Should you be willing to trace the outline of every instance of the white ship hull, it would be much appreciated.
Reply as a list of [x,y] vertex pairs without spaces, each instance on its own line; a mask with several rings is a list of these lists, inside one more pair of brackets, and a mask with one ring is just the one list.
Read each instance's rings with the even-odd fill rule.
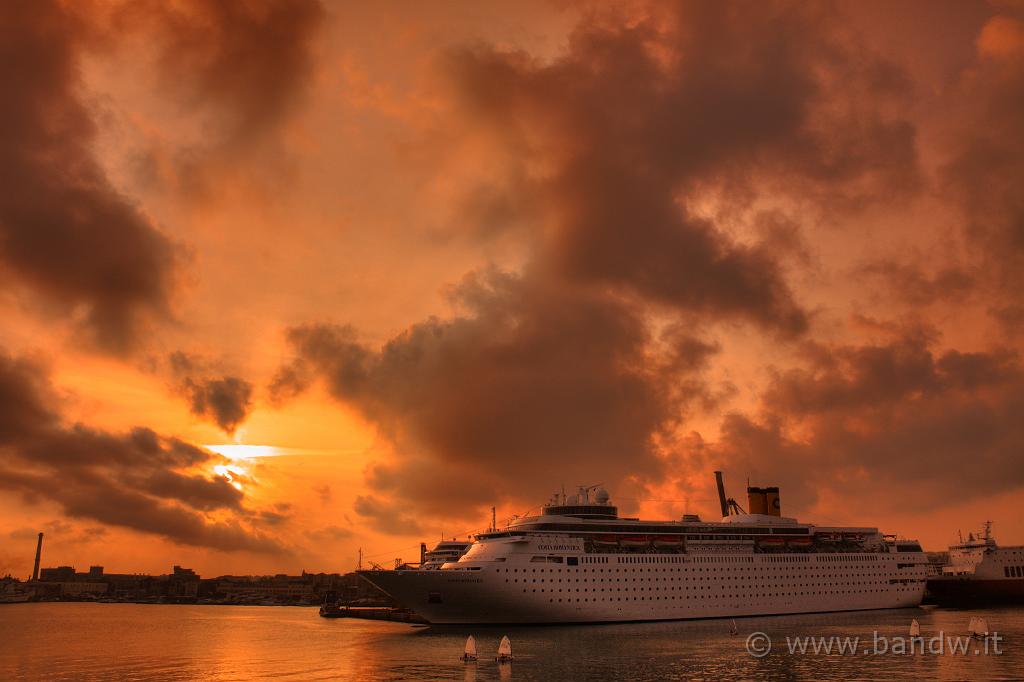
[[926,563],[920,555],[869,553],[862,554],[709,556],[659,555],[598,555],[599,564],[582,563],[578,566],[484,566],[427,571],[366,571],[361,574],[400,603],[435,624],[580,623],[695,619],[913,607],[921,603],[926,579]]
[[991,523],[986,521],[984,534],[976,539],[972,534],[968,541],[949,547],[949,564],[943,567],[942,575],[930,577],[927,587],[934,601],[941,605],[972,606],[982,604],[1009,604],[1024,603],[1024,546],[999,547],[991,534]]
[[[539,516],[518,518],[505,529],[480,533],[464,555],[436,570],[362,571],[361,575],[409,609],[435,624],[590,623],[713,618],[902,608],[920,605],[926,584],[928,561],[917,542],[883,535],[875,528],[814,526],[781,516],[777,488],[747,488],[752,508],[773,513],[730,514],[717,521],[704,522],[690,514],[679,521],[649,521],[620,517],[603,488],[590,500],[591,487],[581,487],[577,496],[556,495]],[[723,513],[728,507],[720,477],[719,495]]]

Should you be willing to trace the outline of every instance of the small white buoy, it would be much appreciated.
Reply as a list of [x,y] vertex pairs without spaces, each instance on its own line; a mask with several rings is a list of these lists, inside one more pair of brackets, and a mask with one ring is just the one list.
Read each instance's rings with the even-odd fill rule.
[[477,660],[477,649],[475,639],[471,634],[467,639],[465,645],[464,653],[462,657],[462,661],[473,661]]
[[910,628],[910,637],[917,637],[921,635],[919,622],[915,619],[913,619]]
[[510,661],[513,659],[510,640],[509,640],[508,636],[503,636],[500,642],[498,650],[498,654],[495,659],[500,662]]

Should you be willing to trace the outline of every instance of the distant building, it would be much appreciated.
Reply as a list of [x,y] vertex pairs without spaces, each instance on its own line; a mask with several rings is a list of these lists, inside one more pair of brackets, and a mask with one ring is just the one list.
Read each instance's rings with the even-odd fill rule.
[[170,575],[162,576],[158,579],[164,583],[163,596],[174,599],[188,599],[193,600],[198,597],[200,578],[193,569],[185,568],[175,565]]
[[284,603],[293,602],[315,603],[317,596],[313,583],[304,576],[291,576],[279,574],[274,576],[222,576],[217,579],[216,592],[224,598],[230,601],[246,603],[272,601]]
[[[89,573],[76,573],[74,567],[68,566],[61,566],[54,568],[41,568],[39,581],[42,585],[42,594],[49,597],[71,597],[76,598],[105,595],[108,590],[108,584],[102,581],[102,567],[91,567]],[[98,573],[93,569],[99,569]]]
[[87,600],[101,598],[105,600],[183,603],[211,603],[309,605],[321,604],[326,600],[348,604],[392,605],[390,598],[354,573],[342,575],[335,573],[308,573],[304,571],[300,575],[246,576],[227,575],[204,580],[192,569],[174,565],[169,574],[157,575],[107,573],[103,566],[93,565],[87,572],[79,573],[71,566],[61,566],[41,569],[35,592],[43,599]]
[[61,596],[71,597],[94,596],[101,596],[106,594],[108,590],[108,584],[103,582],[73,581],[71,582],[61,582],[56,584],[60,585],[61,592]]
[[103,566],[90,566],[88,573],[78,573],[72,566],[61,566],[54,568],[43,568],[40,572],[40,583],[43,595],[49,598],[84,598],[90,596],[101,596],[127,600],[136,599],[153,599],[175,601],[188,601],[197,599],[200,577],[192,569],[173,566],[171,574],[159,576],[136,574],[106,574]]
[[76,573],[74,567],[68,566],[61,566],[54,568],[41,568],[39,577],[40,581],[50,582],[71,581],[75,579]]

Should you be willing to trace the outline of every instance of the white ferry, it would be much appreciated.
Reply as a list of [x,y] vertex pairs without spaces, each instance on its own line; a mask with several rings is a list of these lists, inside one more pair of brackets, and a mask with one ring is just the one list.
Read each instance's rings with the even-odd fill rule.
[[34,588],[8,576],[0,577],[0,604],[19,603],[24,603],[32,600],[35,595]]
[[881,534],[876,528],[815,526],[781,516],[778,488],[748,488],[749,512],[727,497],[717,472],[723,519],[705,522],[690,514],[677,521],[650,521],[620,517],[607,492],[597,486],[580,487],[577,496],[556,495],[539,515],[517,519],[504,529],[480,533],[465,554],[437,570],[365,570],[359,574],[407,608],[436,624],[565,623],[690,619],[912,607],[921,603],[927,575],[927,559],[918,542]]
[[419,569],[424,570],[434,570],[439,569],[446,563],[455,562],[466,553],[471,545],[471,541],[461,541],[454,538],[450,540],[441,540],[431,551],[426,551],[425,544],[421,544],[421,559]]
[[983,531],[976,538],[972,532],[967,539],[949,547],[949,558],[940,575],[930,575],[927,585],[928,591],[935,602],[945,605],[973,606],[985,604],[1024,603],[1024,546],[999,547],[991,533],[991,522],[985,522]]

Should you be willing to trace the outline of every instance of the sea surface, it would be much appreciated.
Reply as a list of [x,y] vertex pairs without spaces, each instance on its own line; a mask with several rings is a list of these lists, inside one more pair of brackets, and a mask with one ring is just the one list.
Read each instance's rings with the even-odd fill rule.
[[[732,634],[730,620],[572,626],[437,628],[368,620],[320,618],[315,608],[64,603],[0,605],[0,680],[158,680],[162,681],[299,680],[725,680],[737,679],[848,680],[1024,680],[1024,608],[955,610],[934,608],[736,619],[738,634]],[[998,655],[977,642],[968,653],[872,653],[875,637],[906,637],[911,620],[917,618],[926,641],[942,630],[945,636],[964,636],[971,616],[984,616],[1001,638]],[[860,637],[859,648],[871,653],[789,653],[785,637]],[[771,653],[759,658],[748,654],[745,641],[754,633],[763,633],[772,639]],[[515,659],[503,665],[493,661],[501,635],[510,636]],[[459,661],[467,634],[476,636],[480,660],[469,664]]]

